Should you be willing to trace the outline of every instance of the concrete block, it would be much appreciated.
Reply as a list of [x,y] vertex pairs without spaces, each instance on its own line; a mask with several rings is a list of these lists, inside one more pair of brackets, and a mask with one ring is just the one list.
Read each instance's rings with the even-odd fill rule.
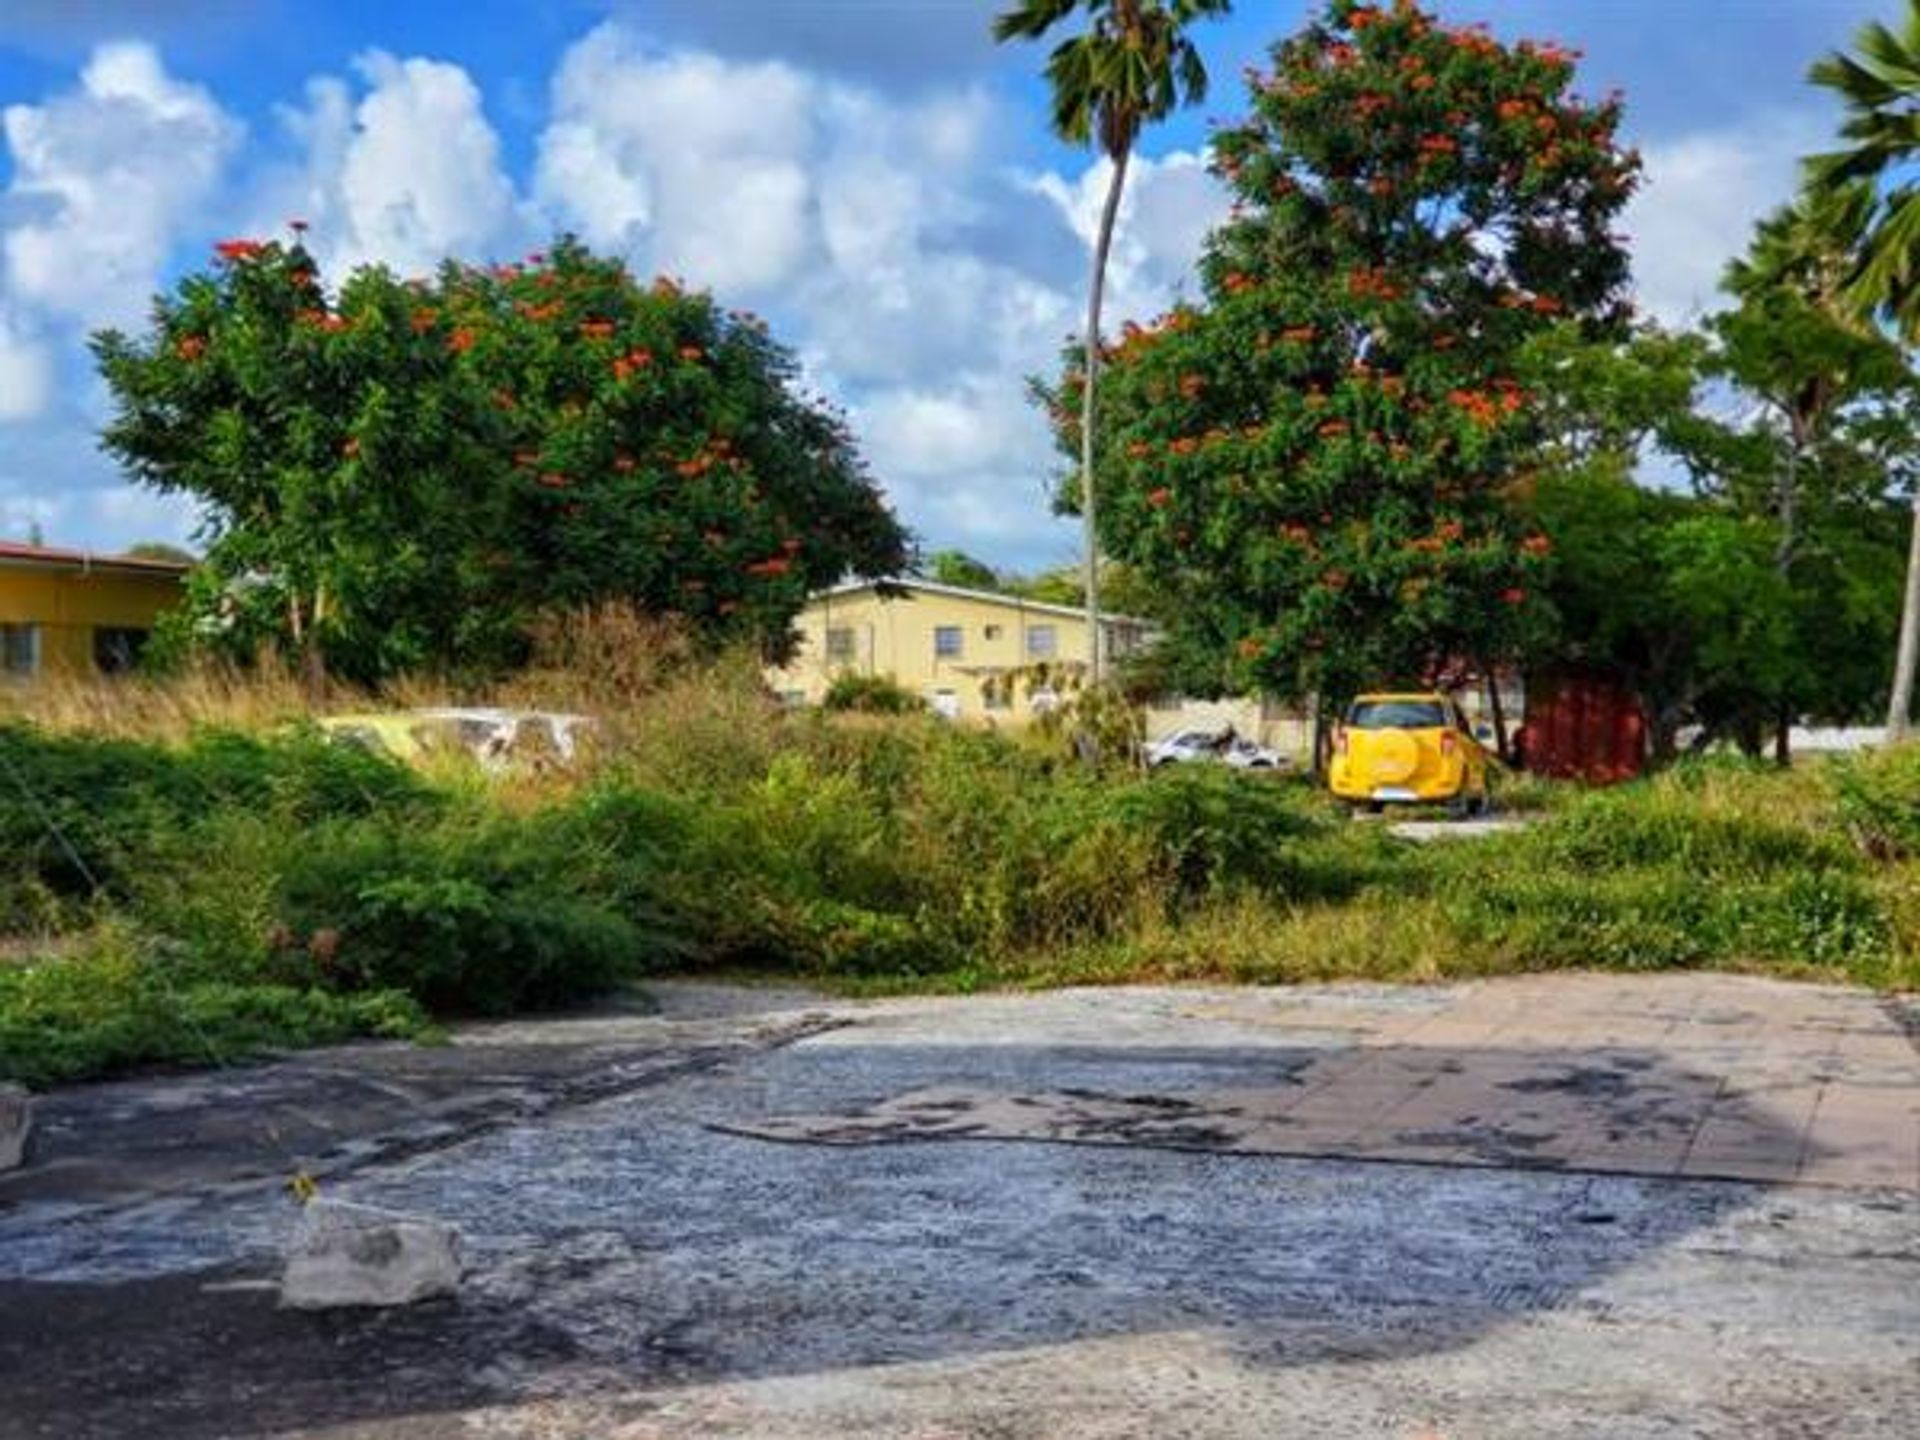
[[316,1200],[305,1206],[289,1245],[281,1289],[281,1305],[301,1310],[357,1306],[398,1306],[457,1291],[461,1271],[459,1234],[452,1226],[406,1214],[342,1202]]
[[23,1161],[26,1144],[32,1123],[31,1102],[27,1092],[17,1085],[0,1084],[0,1172],[19,1166]]

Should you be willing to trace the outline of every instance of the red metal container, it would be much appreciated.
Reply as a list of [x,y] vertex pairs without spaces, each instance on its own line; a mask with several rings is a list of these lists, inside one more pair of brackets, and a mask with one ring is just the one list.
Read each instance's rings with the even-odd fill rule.
[[1569,673],[1529,678],[1525,725],[1519,737],[1520,763],[1525,770],[1555,778],[1576,779],[1597,784],[1616,783],[1636,777],[1644,770],[1649,731],[1644,714],[1635,696],[1618,681],[1605,675]]

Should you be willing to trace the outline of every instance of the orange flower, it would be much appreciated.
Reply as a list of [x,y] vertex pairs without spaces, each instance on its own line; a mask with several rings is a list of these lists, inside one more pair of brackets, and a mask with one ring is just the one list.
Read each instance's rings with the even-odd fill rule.
[[1527,597],[1527,592],[1519,587],[1509,587],[1501,592],[1500,598],[1506,604],[1514,606],[1524,603]]
[[472,349],[477,339],[475,332],[469,327],[458,327],[451,334],[448,340],[448,349],[454,353],[464,353]]
[[1286,329],[1282,331],[1281,338],[1288,343],[1309,343],[1315,338],[1316,332],[1313,326],[1299,326]]
[[787,574],[792,569],[792,561],[784,556],[770,558],[744,566],[744,570],[750,575],[763,578],[771,578]]
[[621,454],[613,462],[616,470],[624,473],[632,471],[635,467],[635,463],[631,456]]
[[1203,393],[1206,385],[1204,378],[1197,374],[1188,374],[1181,376],[1179,382],[1179,388],[1182,395],[1188,399],[1196,398]]
[[611,338],[615,328],[612,322],[589,320],[581,323],[579,328],[583,336],[589,339],[604,339]]
[[1154,508],[1163,508],[1171,501],[1171,490],[1166,487],[1158,487],[1148,493],[1146,497],[1147,503]]
[[199,359],[205,353],[206,345],[205,338],[197,335],[187,335],[176,341],[175,350],[179,358],[191,362]]
[[681,347],[678,353],[681,360],[689,362],[698,362],[704,359],[705,352],[698,346],[689,345]]
[[221,260],[232,263],[254,258],[261,254],[265,247],[262,242],[250,239],[232,239],[215,243],[214,250]]
[[342,454],[349,459],[356,458],[360,453],[361,447],[360,442],[356,437],[350,437],[342,444]]
[[548,488],[557,489],[569,488],[571,482],[565,475],[558,472],[543,472],[538,477],[538,483]]
[[1346,422],[1338,420],[1332,420],[1319,425],[1317,433],[1322,439],[1331,439],[1344,436],[1350,428]]
[[430,308],[421,307],[413,311],[411,318],[411,327],[416,334],[424,333],[437,325],[438,317],[437,311]]

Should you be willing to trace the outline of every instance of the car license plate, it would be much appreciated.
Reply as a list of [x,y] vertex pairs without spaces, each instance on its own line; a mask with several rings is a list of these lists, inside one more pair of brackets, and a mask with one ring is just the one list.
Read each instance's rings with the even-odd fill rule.
[[1372,798],[1381,801],[1412,801],[1417,798],[1415,793],[1412,789],[1405,787],[1376,787],[1372,793]]

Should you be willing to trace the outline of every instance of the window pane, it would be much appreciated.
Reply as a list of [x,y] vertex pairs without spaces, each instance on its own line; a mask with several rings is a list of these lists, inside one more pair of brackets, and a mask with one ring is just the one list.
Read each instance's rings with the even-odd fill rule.
[[826,658],[831,661],[853,661],[855,654],[855,641],[854,630],[850,627],[830,627],[826,633]]
[[1355,703],[1346,722],[1354,729],[1366,730],[1442,728],[1448,724],[1444,706],[1439,702],[1417,701],[1381,701]]
[[38,670],[39,642],[38,627],[31,624],[0,624],[0,673],[16,675],[32,675]]
[[937,626],[934,631],[934,649],[936,657],[949,658],[958,658],[962,653],[962,628],[958,626]]
[[128,673],[136,667],[148,639],[149,632],[143,629],[128,627],[95,627],[93,634],[93,657],[96,668],[103,674],[114,675]]
[[1057,649],[1057,631],[1054,625],[1037,625],[1029,628],[1027,632],[1027,654],[1036,657],[1053,657]]

